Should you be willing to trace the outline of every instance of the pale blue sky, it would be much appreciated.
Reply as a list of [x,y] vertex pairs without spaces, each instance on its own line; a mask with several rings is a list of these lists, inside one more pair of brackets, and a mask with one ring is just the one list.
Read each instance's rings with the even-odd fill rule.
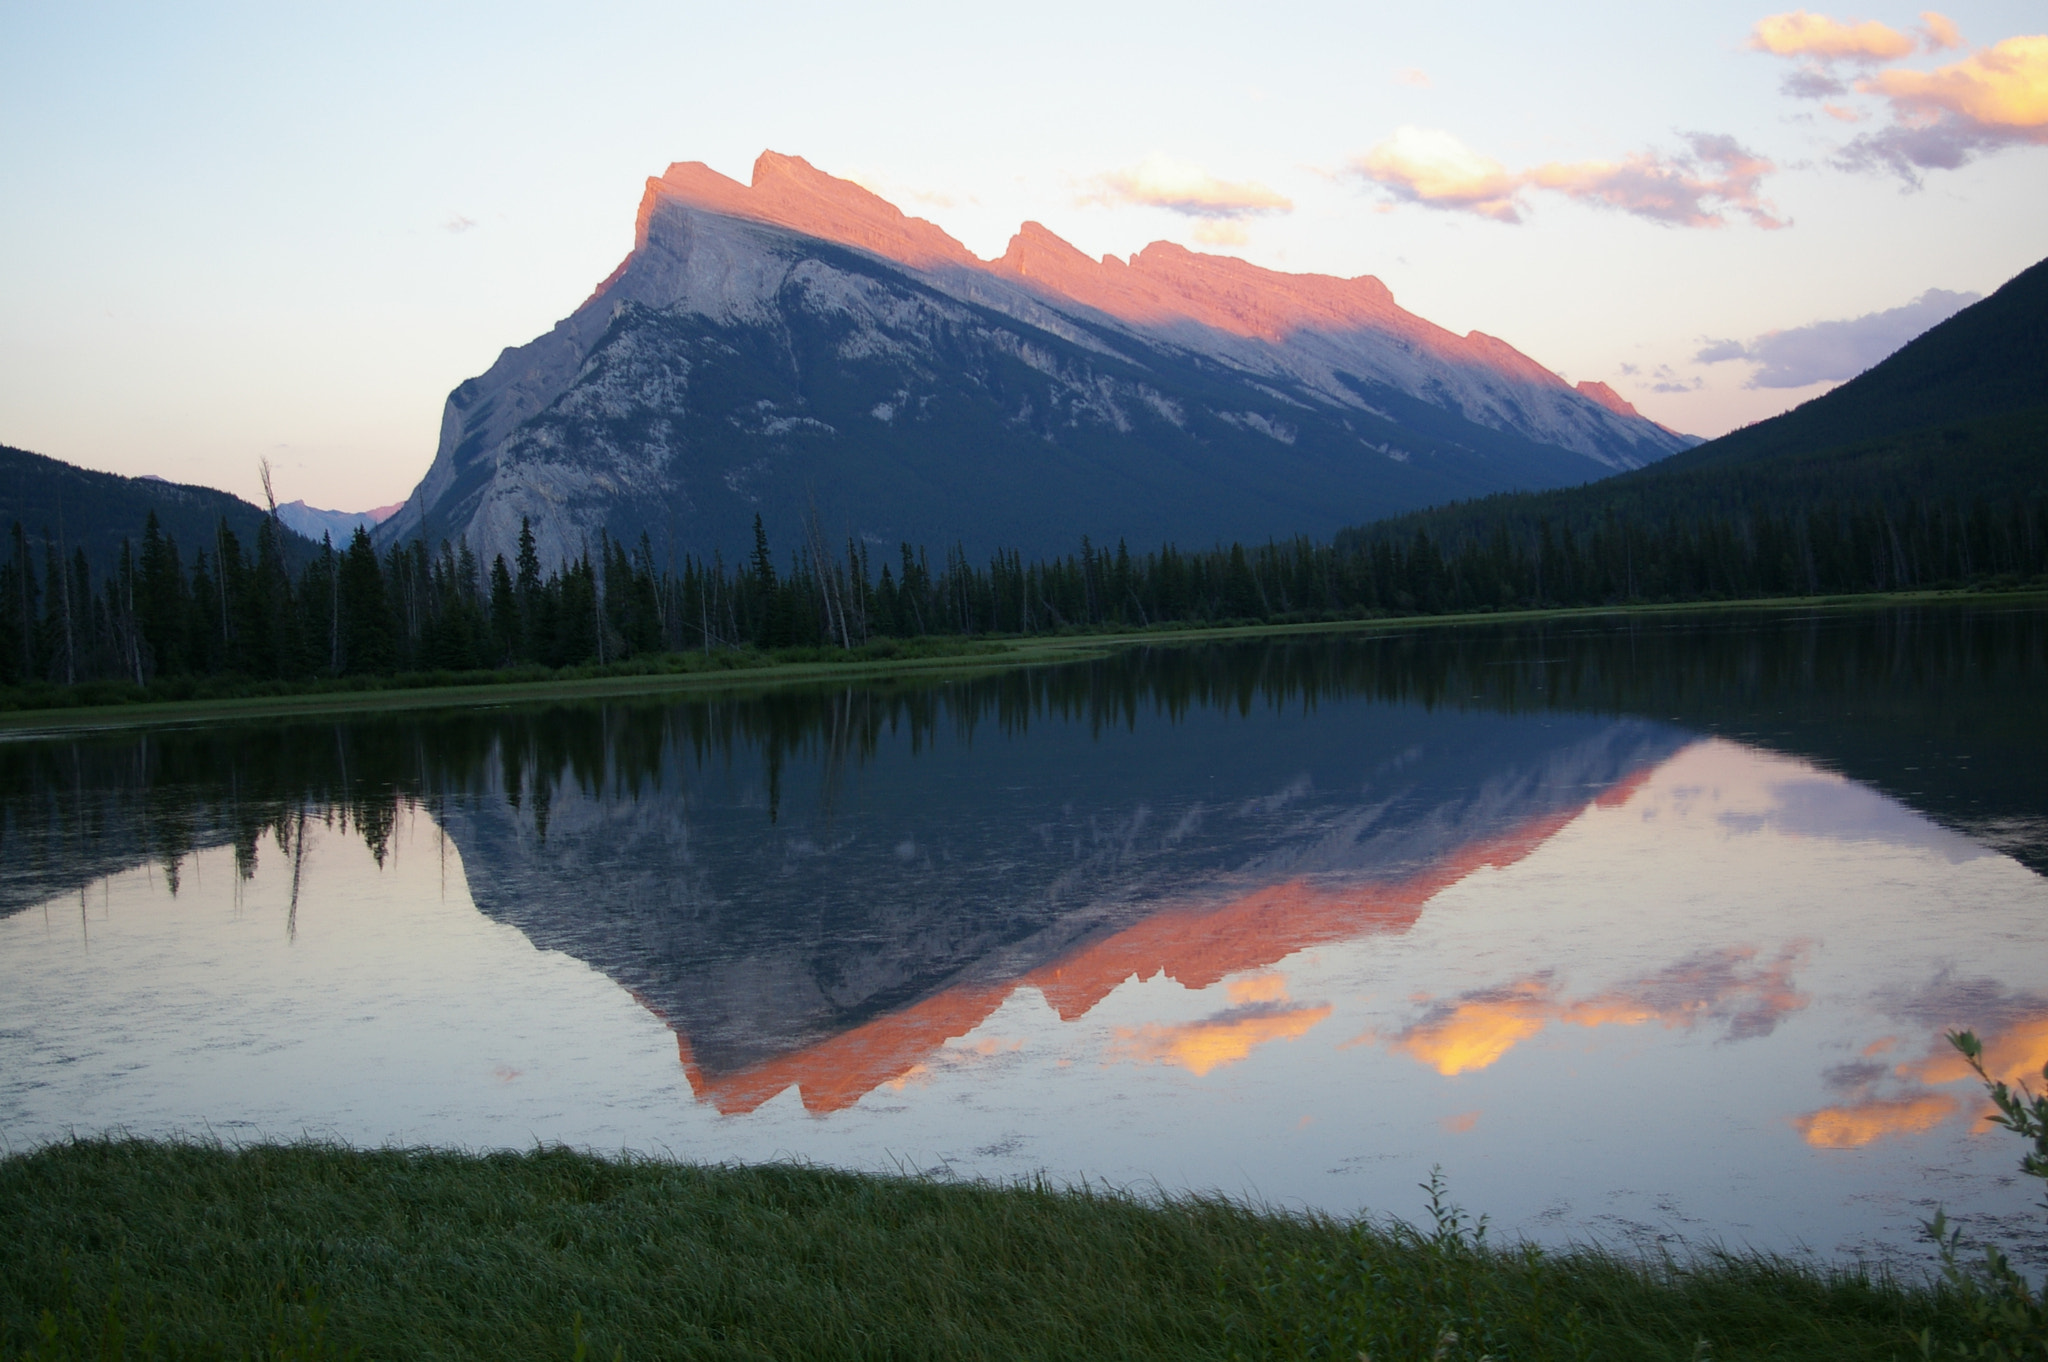
[[[694,5],[234,7],[0,3],[0,441],[95,467],[205,482],[254,497],[257,459],[272,459],[282,496],[351,510],[402,498],[429,463],[447,391],[570,311],[628,250],[642,182],[674,160],[702,160],[741,180],[764,147],[863,182],[992,256],[1022,219],[1036,218],[1092,253],[1128,253],[1162,237],[1283,269],[1379,275],[1403,305],[1448,327],[1497,334],[1572,379],[1602,378],[1668,425],[1712,435],[1825,389],[1746,386],[1755,364],[1694,362],[1705,346],[1902,308],[1932,289],[1984,293],[2048,252],[2048,128],[1968,126],[1959,169],[1920,169],[1917,190],[1887,171],[1839,169],[1844,146],[1893,125],[1895,103],[1848,88],[1884,69],[1933,71],[2006,39],[2048,31],[2038,2],[1951,5],[1964,46],[1830,66],[1840,120],[1780,87],[1799,65],[1748,45],[1769,4],[1395,5]],[[1543,185],[1590,185],[1586,165],[1650,152],[1697,181],[1722,175],[1694,133],[1728,136],[1772,169],[1704,205],[1724,226],[1675,226]],[[1513,223],[1417,182],[1354,169],[1376,147],[1450,146],[1510,177]],[[1291,211],[1208,219],[1133,201],[1166,163],[1289,200]],[[1912,35],[1922,18],[1904,9],[1830,13]],[[1740,193],[1789,227],[1755,226]],[[1454,141],[1402,141],[1403,126]]]

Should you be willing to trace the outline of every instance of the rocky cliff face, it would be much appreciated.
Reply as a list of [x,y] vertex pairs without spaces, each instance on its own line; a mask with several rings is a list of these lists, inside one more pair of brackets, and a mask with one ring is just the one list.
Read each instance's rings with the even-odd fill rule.
[[465,536],[483,555],[512,554],[522,517],[533,523],[544,563],[558,561],[598,538],[650,536],[659,551],[743,554],[757,512],[786,546],[813,505],[833,536],[1042,553],[1071,551],[1083,533],[1140,546],[1312,533],[1443,500],[1511,488],[1567,485],[1655,460],[1691,442],[1641,417],[1606,390],[1576,389],[1503,342],[1476,332],[1460,337],[1400,309],[1378,279],[1282,274],[1158,242],[1129,259],[1091,260],[1037,224],[1026,224],[1000,259],[984,262],[935,227],[793,157],[763,153],[748,187],[689,163],[647,182],[633,252],[573,315],[450,394],[435,463],[403,508],[379,528],[380,540]]

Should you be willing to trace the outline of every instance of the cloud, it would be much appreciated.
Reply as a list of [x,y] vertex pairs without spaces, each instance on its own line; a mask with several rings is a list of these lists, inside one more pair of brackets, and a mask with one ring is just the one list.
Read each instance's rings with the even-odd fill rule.
[[[1855,137],[1833,156],[1834,165],[1846,170],[1890,172],[1916,188],[1923,170],[1959,168],[1982,153],[2017,145],[2048,145],[2048,35],[2013,36],[1931,71],[1892,64],[1916,51],[1943,52],[1966,46],[1955,23],[1936,11],[1923,12],[1918,40],[1876,22],[1848,24],[1798,10],[1758,21],[1750,41],[1751,48],[1802,62],[1782,83],[1783,94],[1799,99],[1836,100],[1850,91],[1831,66],[1841,60],[1863,66],[1867,73],[1854,80],[1854,92],[1884,100],[1891,116],[1890,126]],[[1822,111],[1843,122],[1859,122],[1867,115],[1842,103],[1825,103]]]
[[1870,1097],[1853,1103],[1822,1109],[1797,1118],[1792,1122],[1806,1143],[1814,1147],[1836,1149],[1858,1148],[1882,1138],[1924,1132],[1944,1122],[1961,1109],[1958,1100],[1948,1094],[1919,1092],[1893,1098]]
[[1760,366],[1744,386],[1754,389],[1797,388],[1820,382],[1847,380],[1865,371],[1923,333],[1981,298],[1977,293],[1930,289],[1903,306],[1850,319],[1823,321],[1792,329],[1767,333],[1745,344],[1732,340],[1711,340],[1694,355],[1695,362],[1707,364],[1744,360]]
[[1878,95],[1890,103],[1893,126],[1855,139],[1836,160],[1847,169],[1887,169],[1916,184],[1918,169],[1954,169],[1981,152],[2017,145],[2048,145],[2048,34],[2009,38],[1932,72],[1897,68],[1882,70],[1856,83],[1859,92]]
[[1957,26],[1948,18],[1936,12],[1923,12],[1921,16],[1923,22],[1919,29],[1923,44],[1928,51],[1951,50],[1965,46],[1964,41]]
[[466,233],[479,225],[472,219],[460,213],[451,215],[442,225],[444,230],[454,234]]
[[1651,374],[1653,392],[1664,394],[1676,394],[1700,390],[1704,385],[1703,379],[1695,377],[1687,380],[1667,364],[1659,364]]
[[1781,92],[1794,98],[1819,99],[1848,94],[1849,87],[1826,69],[1816,64],[1808,64],[1800,67],[1785,77],[1780,86]]
[[1432,82],[1427,73],[1418,68],[1405,68],[1395,73],[1396,82],[1403,85],[1419,88],[1432,88]]
[[[1825,1148],[1857,1148],[1883,1138],[1927,1132],[1964,1110],[1963,1103],[1951,1094],[1935,1091],[1930,1085],[1978,1082],[1975,1073],[1943,1036],[1936,1037],[1920,1060],[1889,1067],[1868,1057],[1893,1049],[1894,1037],[1865,1048],[1866,1061],[1838,1066],[1827,1075],[1828,1083],[1848,1096],[1848,1101],[1795,1118],[1793,1124],[1809,1144]],[[2048,1003],[2032,995],[2010,992],[1991,980],[1958,981],[1942,976],[1896,1009],[1917,1021],[1936,1024],[1943,1033],[1954,1027],[1976,1027],[1984,1046],[1982,1060],[1991,1077],[2010,1083],[2034,1080],[2048,1061]]]
[[1388,1048],[1418,1060],[1446,1076],[1489,1067],[1517,1044],[1541,1031],[1557,1013],[1557,1005],[1547,979],[1525,980],[1500,989],[1469,994],[1455,1004],[1434,1010],[1431,1015],[1391,1040]]
[[1502,222],[1516,223],[1521,220],[1516,198],[1520,183],[1502,164],[1467,147],[1449,132],[1404,125],[1351,164],[1355,172],[1392,193],[1397,199],[1429,207],[1470,212]]
[[1114,1052],[1120,1057],[1143,1063],[1168,1064],[1183,1067],[1198,1076],[1245,1059],[1256,1049],[1275,1040],[1296,1040],[1331,1014],[1331,1006],[1288,1007],[1268,1002],[1235,1007],[1211,1017],[1186,1023],[1117,1029]]
[[1869,62],[1894,60],[1912,54],[1916,46],[1914,39],[1879,22],[1845,23],[1801,10],[1766,17],[1755,24],[1749,43],[1750,48],[1780,56],[1812,57],[1823,61],[1842,60]]
[[1552,162],[1519,173],[1466,146],[1449,132],[1405,126],[1352,163],[1352,170],[1401,201],[1443,210],[1467,212],[1505,223],[1521,222],[1525,191],[1540,190],[1672,226],[1711,227],[1725,225],[1728,211],[1740,212],[1761,228],[1785,226],[1760,192],[1762,179],[1776,168],[1726,134],[1686,133],[1687,151],[1672,156],[1646,150],[1617,161]]
[[1123,203],[1162,208],[1196,218],[1228,219],[1292,211],[1292,201],[1263,185],[1252,182],[1230,182],[1216,178],[1197,165],[1153,153],[1137,166],[1098,177],[1084,202]]
[[1555,1022],[1589,1027],[1659,1024],[1668,1029],[1691,1029],[1707,1022],[1720,1023],[1726,1041],[1768,1036],[1785,1016],[1804,1008],[1809,1000],[1794,987],[1792,975],[1804,955],[1796,945],[1769,962],[1757,964],[1754,948],[1742,947],[1696,953],[1656,973],[1575,1002],[1563,999],[1546,973],[1435,1004],[1420,1020],[1386,1041],[1389,1050],[1408,1055],[1446,1076],[1487,1068],[1519,1044]]
[[1793,972],[1803,959],[1804,951],[1795,944],[1767,963],[1757,965],[1752,947],[1699,952],[1641,980],[1570,1005],[1561,1013],[1564,1021],[1586,1026],[1661,1022],[1666,1028],[1692,1027],[1705,1020],[1723,1023],[1725,1038],[1732,1041],[1768,1036],[1788,1014],[1804,1009],[1808,999],[1794,988]]
[[1740,211],[1756,226],[1772,230],[1786,225],[1760,193],[1762,179],[1776,168],[1773,163],[1743,148],[1732,136],[1696,132],[1684,135],[1691,153],[1665,157],[1654,152],[1636,153],[1619,162],[1549,163],[1528,172],[1529,182],[1579,200],[1673,226],[1708,227],[1724,225],[1724,210]]

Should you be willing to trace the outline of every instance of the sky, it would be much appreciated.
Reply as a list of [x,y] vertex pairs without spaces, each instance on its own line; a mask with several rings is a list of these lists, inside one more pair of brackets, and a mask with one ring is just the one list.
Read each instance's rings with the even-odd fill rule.
[[1497,335],[1573,381],[1602,380],[1667,426],[1710,437],[1815,396],[2048,254],[2048,18],[2038,1],[1793,12],[1764,3],[1626,4],[972,4],[121,5],[0,2],[0,441],[94,468],[201,483],[259,498],[258,463],[270,461],[279,498],[352,511],[403,499],[432,461],[447,392],[571,312],[628,251],[645,178],[692,159],[744,181],[763,148],[801,156],[933,221],[987,258],[1030,218],[1099,256],[1167,239],[1281,270],[1379,276],[1406,308],[1451,329]]

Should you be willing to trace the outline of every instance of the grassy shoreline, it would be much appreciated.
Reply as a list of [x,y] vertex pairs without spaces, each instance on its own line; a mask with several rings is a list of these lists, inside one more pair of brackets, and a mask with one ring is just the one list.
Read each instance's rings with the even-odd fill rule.
[[182,699],[120,697],[87,704],[39,703],[63,698],[60,688],[44,688],[29,705],[17,691],[11,708],[0,708],[0,739],[179,723],[720,692],[828,682],[867,682],[954,675],[1085,660],[1132,647],[1333,633],[1382,633],[1488,625],[1743,612],[1847,611],[1934,604],[2048,604],[2048,592],[2031,589],[2006,592],[1934,591],[1607,606],[1304,622],[1179,626],[1024,637],[935,638],[881,642],[847,656],[820,649],[773,656],[748,650],[718,654],[678,654],[606,668],[546,669],[276,684],[271,693]]
[[554,1149],[488,1154],[296,1144],[245,1147],[114,1139],[68,1141],[0,1159],[0,1357],[521,1357],[1202,1358],[1275,1357],[1670,1359],[1917,1357],[1921,1332],[1954,1339],[1965,1325],[1952,1290],[1745,1254],[1652,1263],[1585,1248],[1558,1253],[1489,1246],[1456,1211],[1440,1206],[1433,1227],[1337,1222],[1204,1197],[1141,1197],[1103,1189],[949,1182],[781,1165],[724,1168]]

